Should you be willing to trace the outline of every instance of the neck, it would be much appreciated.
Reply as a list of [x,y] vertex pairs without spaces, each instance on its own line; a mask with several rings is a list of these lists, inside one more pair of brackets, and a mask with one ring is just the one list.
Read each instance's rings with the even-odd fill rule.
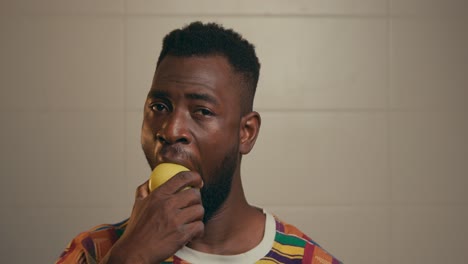
[[245,197],[239,173],[236,173],[233,179],[231,191],[225,202],[213,216],[205,225],[203,236],[191,241],[187,246],[195,250],[211,254],[226,255],[233,255],[243,253],[255,247],[262,240],[264,231],[265,219],[263,212],[259,209],[249,205]]

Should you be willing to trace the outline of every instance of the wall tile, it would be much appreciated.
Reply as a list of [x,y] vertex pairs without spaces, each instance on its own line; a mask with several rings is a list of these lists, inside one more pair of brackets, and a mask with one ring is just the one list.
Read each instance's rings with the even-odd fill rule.
[[156,65],[157,60],[162,46],[162,41],[164,37],[169,31],[182,26],[190,20],[183,22],[177,19],[159,18],[128,18],[126,25],[126,90],[125,94],[126,100],[126,108],[135,111],[142,111],[147,94],[150,88]]
[[0,36],[2,36],[2,40],[0,42],[0,57],[2,58],[0,61],[0,101],[2,106],[6,102],[5,97],[7,97],[11,89],[17,89],[18,76],[21,71],[21,68],[18,59],[20,55],[20,50],[18,46],[20,42],[20,33],[17,29],[17,24],[21,22],[21,20],[16,18],[0,16]]
[[1,159],[0,174],[5,176],[0,178],[1,184],[1,206],[38,207],[71,206],[77,207],[110,206],[120,202],[114,191],[124,187],[124,168],[123,164],[124,154],[124,127],[122,113],[108,112],[47,112],[43,113],[23,112],[0,113],[0,121],[2,128],[0,139],[1,146],[0,151]]
[[123,0],[101,0],[97,1],[89,0],[76,1],[68,0],[45,0],[41,1],[29,0],[2,0],[0,3],[0,14],[17,15],[32,14],[36,15],[51,14],[57,14],[61,15],[66,14],[123,14],[124,10],[124,4]]
[[392,210],[392,230],[391,241],[392,263],[404,264],[417,263],[433,264],[440,263],[464,263],[468,257],[468,253],[465,246],[468,245],[468,230],[465,225],[468,221],[468,206],[438,207],[429,206],[425,207],[409,207],[397,207]]
[[397,16],[439,16],[453,17],[454,16],[466,17],[468,13],[468,3],[463,0],[389,0],[390,8],[390,14]]
[[387,172],[387,152],[386,115],[378,113],[336,113],[288,112],[284,113],[274,112],[261,113],[263,118],[262,125],[259,138],[253,152],[243,158],[243,170],[242,174],[247,196],[253,204],[270,205],[310,205],[377,204],[389,201],[389,180]]
[[[344,108],[376,108],[387,107],[387,46],[386,21],[378,19],[305,19],[297,18],[284,21],[280,19],[265,20],[264,23],[258,23],[256,28],[251,25],[239,29],[250,35],[257,47],[259,56],[262,61],[263,70],[258,92],[257,107],[272,109],[284,108],[289,109]],[[283,49],[288,46],[288,50]]]
[[392,195],[394,201],[398,203],[420,203],[429,204],[452,203],[468,203],[466,192],[468,169],[467,159],[468,155],[468,142],[466,138],[468,131],[468,123],[465,113],[447,112],[402,112],[392,114],[390,119],[391,151]]
[[9,59],[14,68],[10,70],[6,87],[1,90],[0,109],[104,109],[122,109],[124,104],[123,96],[124,92],[123,81],[124,62],[123,57],[123,20],[118,18],[52,17],[22,17],[12,19],[13,23],[3,26],[7,33],[12,32],[17,42],[10,44],[15,46],[13,52],[17,57]]
[[432,19],[396,18],[391,21],[391,77],[390,100],[392,107],[403,108],[420,108],[431,109],[466,108],[468,104],[468,50],[468,32],[466,28],[467,21],[463,19]]
[[138,186],[142,184],[147,180],[148,180],[151,173],[151,170],[147,162],[141,146],[141,129],[143,117],[143,111],[126,112],[127,123],[126,128],[126,155],[125,159],[126,165],[126,170],[125,175],[127,183],[126,191],[128,192],[126,205],[130,205],[133,206],[135,192]]
[[[270,17],[254,18],[216,17],[212,19],[203,16],[204,21],[213,20],[235,29],[256,45],[262,68],[256,104],[259,109],[305,109],[328,108],[381,108],[387,106],[387,63],[388,51],[387,26],[385,19],[345,19],[280,18]],[[142,18],[128,19],[127,49],[128,72],[127,79],[127,106],[133,109],[140,109],[149,87],[163,36],[171,30],[182,26],[201,17],[163,17],[159,18]],[[286,52],[283,47],[289,47]]]
[[[389,245],[390,226],[389,209],[380,207],[343,207],[339,206],[335,207],[328,206],[308,207],[274,207],[267,207],[268,211],[276,215],[281,219],[298,227],[326,250],[345,263],[352,263],[369,264],[373,263],[390,264],[389,254],[390,255]],[[357,254],[357,252],[365,252],[365,254]]]
[[309,1],[305,0],[295,1],[282,1],[278,0],[268,1],[263,0],[259,1],[249,1],[245,0],[224,2],[221,5],[220,2],[214,0],[190,1],[178,1],[160,0],[156,1],[144,0],[136,0],[132,1],[126,1],[127,8],[127,12],[131,14],[172,14],[176,15],[181,14],[203,14],[230,15],[234,14],[239,15],[251,15],[255,14],[264,15],[278,15],[287,14],[291,15],[318,14],[387,14],[387,4],[385,0],[371,1],[373,0],[362,0],[350,2],[345,0],[319,0]]

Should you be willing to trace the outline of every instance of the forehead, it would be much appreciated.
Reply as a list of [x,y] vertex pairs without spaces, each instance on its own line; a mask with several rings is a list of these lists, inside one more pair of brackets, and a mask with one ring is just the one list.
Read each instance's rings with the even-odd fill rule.
[[225,93],[231,96],[238,93],[240,82],[238,74],[233,71],[231,66],[223,56],[213,55],[214,56],[199,57],[195,56],[185,57],[167,56],[162,60],[157,69],[154,76],[152,89],[157,88],[162,88],[168,85],[184,87],[191,87],[203,89],[208,89],[214,92]]

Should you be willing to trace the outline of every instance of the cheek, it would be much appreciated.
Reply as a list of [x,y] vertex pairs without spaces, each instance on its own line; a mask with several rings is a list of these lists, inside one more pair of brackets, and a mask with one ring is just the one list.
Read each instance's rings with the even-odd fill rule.
[[149,154],[147,152],[151,149],[152,149],[155,143],[155,139],[152,127],[150,123],[145,120],[144,120],[142,125],[141,134],[141,143],[142,147],[145,152],[145,154]]
[[228,155],[232,155],[232,149],[237,147],[238,143],[238,132],[236,128],[230,125],[228,129],[226,125],[225,129],[214,129],[209,132],[205,130],[203,134],[200,134],[198,147],[203,163],[207,164],[207,163],[216,165]]
[[146,116],[145,116],[142,124],[141,135],[141,139],[142,145],[144,142],[148,142],[148,140],[152,138],[152,131],[151,126],[147,120]]
[[145,109],[144,113],[141,131],[141,144],[146,143],[146,144],[154,142],[156,137],[155,137],[158,124],[158,121],[160,122],[161,121],[156,119],[156,117],[150,111]]

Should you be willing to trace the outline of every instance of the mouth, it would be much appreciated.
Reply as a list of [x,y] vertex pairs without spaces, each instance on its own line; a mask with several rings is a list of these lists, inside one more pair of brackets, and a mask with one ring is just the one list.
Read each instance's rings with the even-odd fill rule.
[[173,159],[166,159],[162,158],[164,159],[158,159],[157,163],[155,164],[155,168],[156,167],[161,164],[165,163],[169,163],[181,165],[185,167],[191,171],[193,171],[193,166],[192,166],[185,161],[181,160]]
[[181,165],[187,168],[192,171],[197,171],[197,168],[195,168],[195,163],[191,154],[179,147],[175,147],[169,146],[168,147],[164,147],[159,150],[156,154],[156,158],[154,166],[156,167],[158,165],[162,163],[173,163]]

